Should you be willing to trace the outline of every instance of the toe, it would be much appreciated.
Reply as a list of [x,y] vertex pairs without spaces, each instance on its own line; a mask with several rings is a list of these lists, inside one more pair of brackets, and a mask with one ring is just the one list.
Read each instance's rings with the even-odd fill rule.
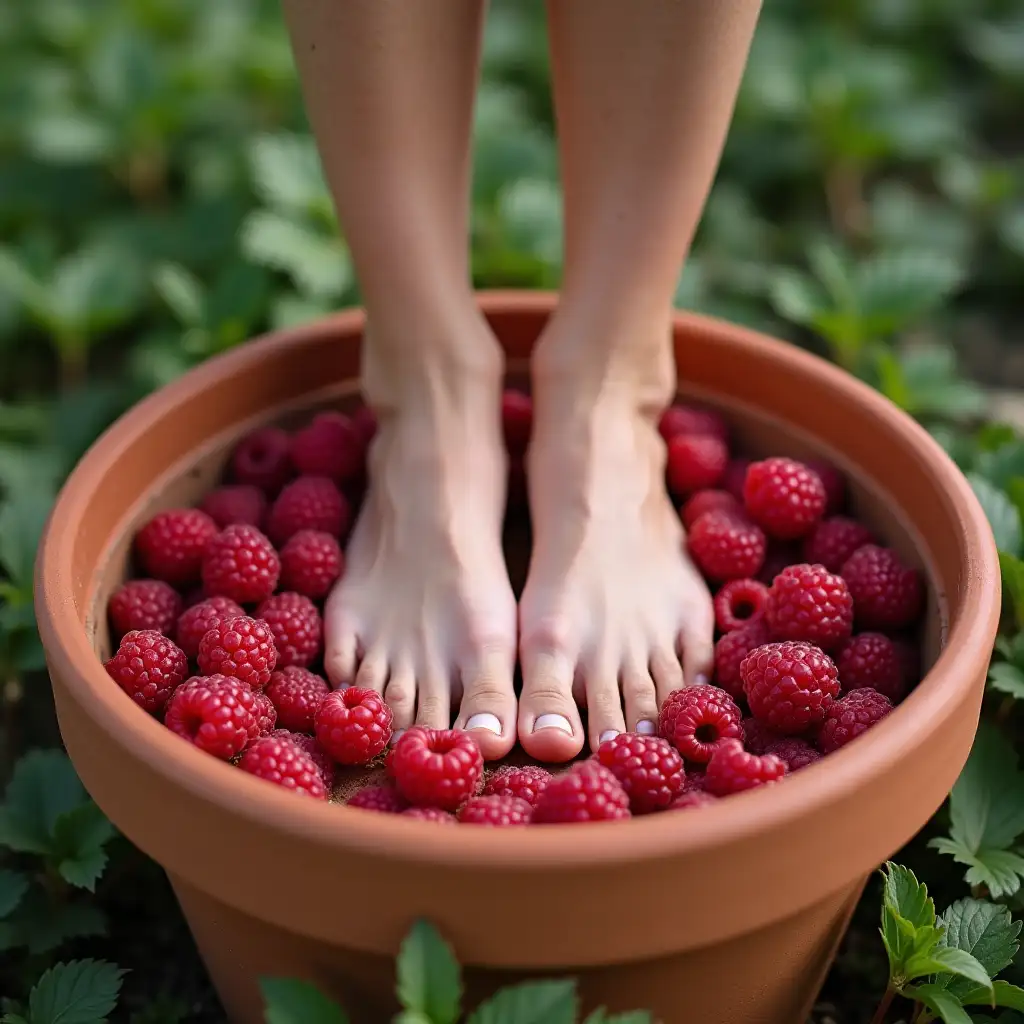
[[684,683],[683,669],[678,656],[674,651],[666,649],[659,649],[652,654],[650,664],[650,672],[656,688],[658,706],[660,707],[671,692],[683,687]]
[[503,757],[511,750],[516,738],[516,703],[513,682],[513,659],[507,652],[498,651],[485,654],[464,669],[462,673],[464,691],[455,727],[464,729],[473,735],[486,759],[491,760]]
[[383,648],[377,647],[371,649],[362,660],[355,674],[355,686],[371,689],[383,695],[389,672],[389,665],[386,653]]
[[392,669],[384,694],[385,700],[393,714],[393,740],[398,733],[408,728],[414,720],[416,699],[416,685],[415,674],[411,664],[407,662],[404,662]]
[[695,611],[687,620],[679,635],[679,648],[682,658],[683,671],[686,685],[709,683],[714,665],[714,628],[713,615],[710,604],[706,610]]
[[529,755],[542,762],[564,762],[573,759],[583,747],[584,735],[582,724],[576,704],[572,697],[574,664],[568,657],[550,652],[531,653],[524,651],[522,656],[523,684],[518,717],[518,732],[520,744]]
[[326,616],[325,621],[325,643],[324,666],[327,677],[333,686],[338,687],[352,685],[356,676],[358,657],[358,635],[356,629],[345,619]]
[[628,730],[644,735],[652,735],[657,732],[658,706],[655,684],[646,664],[639,658],[628,662],[623,669],[621,677],[621,690]]
[[597,663],[584,668],[588,713],[588,731],[591,751],[596,751],[602,742],[624,731],[626,727],[619,684],[619,667],[615,660],[603,659]]
[[417,700],[416,724],[434,729],[448,729],[450,724],[451,688],[449,675],[436,667],[424,672],[419,680]]

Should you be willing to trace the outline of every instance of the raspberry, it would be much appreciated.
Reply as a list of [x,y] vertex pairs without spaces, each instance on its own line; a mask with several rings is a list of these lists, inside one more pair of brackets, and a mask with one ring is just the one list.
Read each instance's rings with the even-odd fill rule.
[[501,410],[503,431],[506,448],[509,453],[517,455],[524,454],[529,444],[532,429],[533,411],[532,400],[530,396],[514,389],[506,389],[502,396]]
[[312,599],[320,599],[326,596],[337,579],[341,576],[344,566],[344,558],[338,541],[329,534],[311,530],[302,530],[292,536],[281,550],[281,585],[290,591],[294,591]]
[[711,436],[723,442],[728,442],[729,430],[725,421],[717,412],[685,405],[673,405],[666,409],[659,422],[659,430],[665,441],[669,442],[676,437],[682,435]]
[[261,528],[267,509],[267,500],[261,489],[249,484],[225,485],[208,493],[201,503],[201,509],[212,518],[220,529],[239,522]]
[[538,824],[579,823],[591,821],[621,820],[631,817],[628,795],[612,772],[596,761],[590,760],[574,764],[568,771],[552,779],[540,796],[533,810],[532,822]]
[[874,689],[863,688],[850,691],[840,700],[834,702],[818,734],[818,746],[823,754],[830,754],[856,738],[893,710],[889,699]]
[[272,632],[266,622],[243,615],[221,621],[206,633],[200,643],[197,659],[200,670],[207,675],[219,673],[239,680],[254,690],[263,688],[270,679],[277,661],[277,653]]
[[401,815],[407,817],[432,822],[450,824],[456,824],[456,820],[454,816],[438,808],[432,807],[421,807],[415,806],[402,811]]
[[616,777],[629,798],[630,811],[634,814],[643,814],[666,808],[680,792],[685,776],[682,759],[678,753],[664,738],[629,733],[621,733],[601,744],[594,758]]
[[714,597],[714,607],[716,623],[721,631],[727,633],[747,626],[752,622],[760,620],[764,615],[768,589],[764,584],[752,579],[740,579],[727,582]]
[[276,588],[281,570],[281,563],[276,551],[265,535],[255,527],[244,524],[235,524],[227,527],[208,544],[202,565],[202,576],[205,589],[210,596],[225,596],[241,604],[256,603],[270,596]]
[[781,758],[770,754],[759,756],[746,752],[739,740],[725,740],[715,751],[708,765],[707,774],[707,792],[715,796],[725,796],[777,781],[786,774],[786,764]]
[[294,592],[284,592],[272,596],[259,605],[256,615],[270,626],[278,654],[277,667],[284,668],[292,666],[305,667],[312,663],[321,651],[323,628],[319,611],[309,598]]
[[896,644],[883,634],[867,632],[852,637],[840,648],[836,658],[836,664],[842,689],[847,692],[863,688],[875,689],[896,705],[905,695],[908,679],[905,673],[906,665]]
[[383,813],[397,814],[406,809],[409,805],[394,786],[388,785],[377,785],[365,787],[354,794],[347,802],[347,806]]
[[317,740],[326,752],[336,761],[345,765],[365,765],[385,750],[392,733],[392,711],[374,690],[352,686],[346,689],[330,692],[320,703],[314,714],[314,728]]
[[478,746],[469,734],[458,730],[434,730],[414,726],[406,731],[392,749],[388,762],[388,768],[399,790],[412,804],[454,811],[467,799],[478,792],[483,770],[483,758]]
[[768,752],[768,747],[786,738],[773,730],[763,722],[753,717],[743,719],[744,741],[745,749],[752,753],[760,755]]
[[700,764],[707,763],[717,745],[728,738],[743,739],[740,709],[728,693],[718,687],[702,684],[673,691],[662,705],[659,721],[659,733],[688,761]]
[[769,643],[753,650],[742,663],[741,674],[749,706],[754,716],[784,735],[798,734],[823,721],[839,691],[838,673],[832,660],[817,647],[803,642]]
[[744,487],[747,471],[753,460],[746,458],[739,458],[730,461],[720,484],[721,488],[734,496],[738,503],[742,504],[744,500]]
[[304,476],[285,486],[273,504],[267,518],[267,534],[277,546],[282,545],[300,530],[315,530],[339,537],[348,530],[351,514],[347,500],[333,481],[325,477]]
[[809,459],[806,463],[807,467],[817,474],[822,483],[826,493],[826,502],[825,515],[834,516],[844,508],[846,501],[846,483],[842,473],[834,466],[825,460]]
[[667,809],[673,811],[691,808],[708,806],[716,803],[718,798],[708,792],[697,790],[687,792],[683,792]]
[[346,414],[335,411],[328,411],[316,415],[311,423],[292,436],[290,452],[292,463],[299,474],[314,477],[327,477],[341,485],[355,478],[361,473],[366,444]]
[[765,610],[765,616],[774,637],[784,640],[803,640],[829,651],[851,636],[853,625],[853,601],[845,582],[841,577],[828,572],[822,565],[797,564],[785,569],[775,577],[768,594]]
[[254,691],[255,702],[254,713],[256,719],[259,736],[266,736],[274,729],[277,721],[277,712],[270,698],[262,691]]
[[725,634],[715,643],[715,659],[714,682],[736,700],[745,700],[740,670],[742,662],[750,652],[768,642],[771,638],[766,622],[760,618],[743,627]]
[[514,796],[534,805],[545,787],[550,783],[552,776],[550,772],[538,766],[501,766],[491,773],[483,786],[482,794],[488,796]]
[[256,740],[247,748],[238,763],[239,769],[298,793],[322,800],[327,799],[327,791],[319,770],[313,760],[293,743],[269,736]]
[[255,486],[269,496],[275,495],[295,475],[290,458],[290,442],[288,434],[280,428],[268,427],[253,432],[239,442],[232,455],[230,462],[231,476],[236,482]]
[[198,655],[201,640],[207,633],[227,619],[244,616],[244,609],[236,602],[227,597],[215,596],[201,601],[184,611],[178,621],[176,632],[177,643],[189,658],[194,660]]
[[824,565],[829,572],[838,573],[846,561],[858,548],[873,541],[871,532],[863,525],[851,519],[839,515],[819,522],[803,542],[803,556],[805,561]]
[[284,728],[299,733],[314,733],[314,716],[320,704],[330,692],[328,684],[319,676],[303,668],[292,666],[273,673],[266,689],[266,693],[276,709],[279,723]]
[[841,571],[853,598],[856,622],[863,627],[890,630],[899,629],[910,625],[918,618],[923,602],[923,590],[920,577],[916,570],[904,564],[896,553],[890,549],[871,544],[859,548],[844,564]]
[[706,512],[719,511],[742,515],[742,507],[739,501],[727,491],[718,489],[704,489],[696,492],[685,502],[680,511],[680,517],[685,528],[689,529],[698,518]]
[[704,791],[706,786],[706,776],[704,771],[692,770],[687,770],[684,781],[680,791],[680,796],[691,792]]
[[683,495],[716,486],[724,474],[728,461],[728,450],[724,442],[716,437],[704,435],[680,434],[675,436],[668,442],[667,457],[667,482],[669,490],[675,495]]
[[108,606],[108,613],[114,633],[119,637],[131,631],[154,631],[169,636],[182,610],[182,598],[168,583],[158,580],[131,580],[118,588],[111,597]]
[[159,632],[153,630],[130,631],[122,638],[117,651],[105,665],[108,674],[134,702],[147,711],[155,714],[162,710],[171,694],[188,673],[188,664],[184,653],[171,641]]
[[244,682],[219,674],[206,677],[192,677],[176,689],[167,704],[164,722],[168,728],[204,751],[223,760],[229,760],[259,735],[255,695]]
[[773,755],[781,759],[785,764],[789,773],[799,770],[821,759],[822,755],[805,741],[794,737],[786,737],[769,744],[764,753]]
[[290,731],[282,728],[276,728],[269,735],[293,743],[303,751],[314,761],[323,779],[325,787],[329,790],[333,787],[335,774],[334,763],[313,736]]
[[720,511],[706,513],[698,518],[689,530],[688,543],[690,553],[705,576],[716,582],[756,576],[764,561],[766,550],[766,537],[759,527],[739,516]]
[[457,815],[458,821],[464,824],[469,824],[499,827],[530,824],[534,806],[526,801],[510,795],[475,796],[460,807]]
[[788,458],[775,457],[754,463],[748,468],[743,493],[745,506],[751,518],[772,536],[784,540],[795,539],[806,535],[823,516],[827,499],[826,491],[819,477],[804,464]]
[[217,532],[217,525],[207,514],[197,509],[175,509],[160,513],[146,523],[135,537],[135,549],[141,566],[147,575],[181,588],[195,583],[199,578],[205,551]]
[[360,406],[351,415],[351,423],[353,428],[362,441],[364,450],[368,448],[376,434],[378,425],[374,412],[368,406]]

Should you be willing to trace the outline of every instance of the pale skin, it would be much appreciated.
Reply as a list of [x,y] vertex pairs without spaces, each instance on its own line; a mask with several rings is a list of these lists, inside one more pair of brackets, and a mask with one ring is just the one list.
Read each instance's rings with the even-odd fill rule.
[[[326,670],[333,685],[366,685],[384,694],[399,730],[418,724],[469,729],[489,759],[506,755],[517,741],[538,760],[560,763],[622,730],[654,732],[659,705],[673,688],[707,680],[712,664],[713,616],[709,592],[685,552],[683,530],[664,488],[665,449],[656,425],[676,386],[669,329],[673,292],[718,162],[760,6],[757,0],[552,0],[548,10],[566,220],[565,271],[559,307],[535,349],[531,370],[535,417],[527,463],[534,544],[526,586],[517,610],[500,543],[507,469],[500,424],[502,353],[472,301],[467,246],[472,106],[485,8],[476,0],[284,0],[311,123],[358,275],[370,324],[364,347],[364,392],[380,419],[366,502],[349,544],[347,571],[326,606]],[[512,680],[517,657],[524,677],[518,707]],[[586,733],[578,705],[589,709]]]

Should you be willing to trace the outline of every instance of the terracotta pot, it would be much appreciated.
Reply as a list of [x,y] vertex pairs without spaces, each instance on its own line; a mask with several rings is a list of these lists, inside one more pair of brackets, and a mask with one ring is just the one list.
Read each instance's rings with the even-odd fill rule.
[[[849,475],[859,512],[926,572],[930,593],[924,681],[894,713],[858,742],[775,787],[730,798],[708,809],[611,824],[514,830],[454,829],[299,799],[199,753],[137,708],[107,679],[97,652],[106,653],[105,600],[124,573],[132,530],[157,508],[195,499],[218,472],[232,443],[249,428],[355,393],[362,316],[352,311],[311,326],[265,337],[206,364],[134,408],[91,449],[69,480],[51,517],[38,562],[38,615],[64,741],[87,789],[124,834],[166,868],[230,1018],[245,1024],[262,1020],[256,980],[263,973],[307,977],[344,1002],[353,1021],[380,1024],[392,1010],[392,958],[412,920],[423,915],[439,925],[466,965],[471,998],[523,976],[577,974],[587,1007],[648,1008],[669,1024],[794,1024],[805,1019],[868,875],[912,836],[939,807],[963,765],[974,737],[1001,597],[996,552],[984,515],[959,471],[923,430],[874,391],[812,355],[735,326],[682,314],[675,319],[675,352],[685,392],[727,410],[750,450],[828,457]],[[489,294],[480,303],[519,370],[556,300],[538,294]]]

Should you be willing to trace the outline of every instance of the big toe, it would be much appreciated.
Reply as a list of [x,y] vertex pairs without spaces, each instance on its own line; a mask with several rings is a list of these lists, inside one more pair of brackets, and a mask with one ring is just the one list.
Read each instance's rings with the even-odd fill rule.
[[585,736],[579,713],[572,695],[572,686],[575,668],[573,661],[565,655],[549,651],[526,651],[522,653],[523,685],[518,714],[518,732],[520,744],[531,757],[544,762],[564,762],[573,759],[583,747]]
[[504,757],[514,747],[516,736],[516,702],[513,681],[513,655],[504,651],[493,651],[480,656],[462,669],[463,695],[455,727],[466,730],[473,736],[487,761]]

